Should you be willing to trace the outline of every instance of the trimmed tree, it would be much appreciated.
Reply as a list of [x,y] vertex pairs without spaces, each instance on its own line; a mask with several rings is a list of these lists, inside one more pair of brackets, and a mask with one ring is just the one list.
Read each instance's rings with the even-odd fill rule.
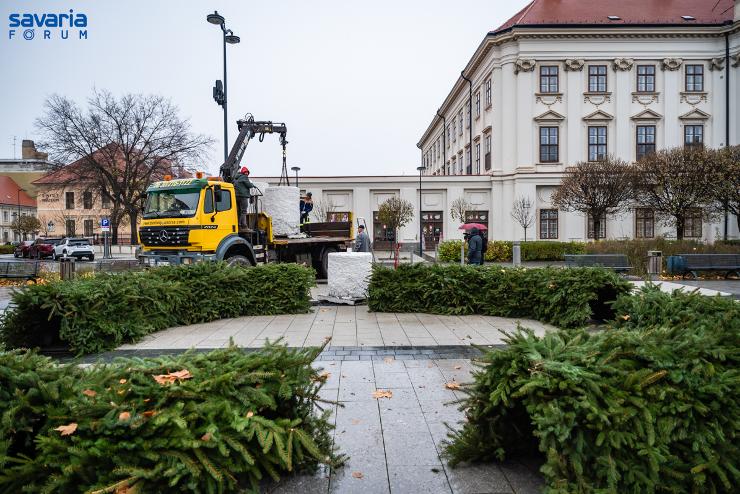
[[21,238],[25,235],[27,235],[40,232],[42,227],[40,221],[35,216],[23,215],[14,219],[11,224],[11,229],[19,234]]
[[[723,149],[716,152],[717,162],[716,161],[717,178],[714,184],[714,191],[713,195],[720,213],[725,215],[725,213],[734,215],[740,230],[740,146],[732,146]],[[725,230],[725,241],[726,239],[727,232]]]
[[527,241],[527,229],[534,223],[534,216],[532,212],[532,205],[531,200],[527,197],[521,196],[515,200],[512,206],[511,216],[514,220],[517,223],[524,229],[524,241]]
[[378,218],[380,222],[386,225],[386,228],[390,229],[394,232],[394,236],[392,246],[394,257],[398,262],[398,255],[396,251],[397,239],[399,230],[413,219],[414,215],[414,209],[412,203],[406,200],[396,197],[392,197],[383,202],[379,207],[378,214]]
[[624,161],[609,155],[605,160],[590,162],[578,162],[575,166],[568,168],[557,191],[553,195],[552,202],[559,209],[566,211],[575,211],[590,216],[593,220],[594,238],[597,242],[600,237],[601,219],[616,214],[625,210],[632,195],[632,168]]
[[632,189],[636,201],[640,206],[652,209],[661,222],[676,229],[677,240],[683,240],[686,219],[692,209],[701,209],[704,215],[708,215],[716,199],[717,183],[717,153],[700,147],[692,146],[668,149],[649,154],[636,163]]

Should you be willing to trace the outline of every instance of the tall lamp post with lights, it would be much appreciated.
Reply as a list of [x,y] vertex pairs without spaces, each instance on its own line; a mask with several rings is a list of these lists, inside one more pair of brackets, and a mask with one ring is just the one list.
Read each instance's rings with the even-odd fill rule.
[[223,81],[217,80],[213,88],[213,99],[223,108],[224,122],[224,162],[228,157],[228,124],[227,101],[227,71],[226,48],[226,44],[238,44],[240,41],[240,37],[234,34],[231,30],[226,28],[225,18],[216,11],[212,14],[207,14],[207,21],[212,24],[220,26],[223,34]]
[[422,165],[416,168],[419,172],[419,242],[419,256],[423,259],[423,232],[422,209],[422,175],[426,167]]

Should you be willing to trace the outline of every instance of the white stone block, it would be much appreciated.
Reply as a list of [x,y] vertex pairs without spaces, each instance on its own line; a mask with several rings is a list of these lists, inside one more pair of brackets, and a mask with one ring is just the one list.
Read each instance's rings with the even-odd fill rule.
[[279,236],[286,236],[299,233],[300,229],[300,218],[299,189],[296,187],[280,186],[269,186],[263,192],[263,206],[265,213],[269,215],[272,219],[273,234]]
[[328,263],[328,293],[330,297],[347,298],[366,298],[369,281],[372,270],[372,254],[364,252],[338,252],[329,254]]

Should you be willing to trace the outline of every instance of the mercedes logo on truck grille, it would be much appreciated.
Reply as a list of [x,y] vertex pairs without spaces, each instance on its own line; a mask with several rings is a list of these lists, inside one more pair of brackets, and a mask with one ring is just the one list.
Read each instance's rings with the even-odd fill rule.
[[160,231],[159,238],[161,242],[165,243],[169,241],[170,237],[170,236],[168,231],[163,229],[163,230]]

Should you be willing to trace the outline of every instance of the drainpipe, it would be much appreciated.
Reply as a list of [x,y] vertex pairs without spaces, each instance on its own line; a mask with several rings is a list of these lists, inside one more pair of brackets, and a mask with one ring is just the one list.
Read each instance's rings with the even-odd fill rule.
[[[468,82],[469,86],[469,135],[470,157],[470,169],[472,175],[472,161],[473,159],[472,150],[473,152],[472,145],[473,140],[472,135],[473,129],[472,118],[472,81],[466,77],[464,71],[461,71],[461,75],[464,80]],[[467,164],[466,166],[466,172],[467,170]]]
[[442,118],[443,124],[442,132],[443,142],[442,151],[443,149],[443,175],[447,175],[446,152],[446,117],[440,113],[438,108],[437,112],[437,116]]
[[[725,31],[724,35],[725,39],[725,88],[726,92],[725,111],[725,146],[730,147],[730,69],[729,42],[729,31]],[[728,211],[727,206],[725,203],[724,216],[724,241],[728,241]],[[737,5],[737,0],[735,4]]]

